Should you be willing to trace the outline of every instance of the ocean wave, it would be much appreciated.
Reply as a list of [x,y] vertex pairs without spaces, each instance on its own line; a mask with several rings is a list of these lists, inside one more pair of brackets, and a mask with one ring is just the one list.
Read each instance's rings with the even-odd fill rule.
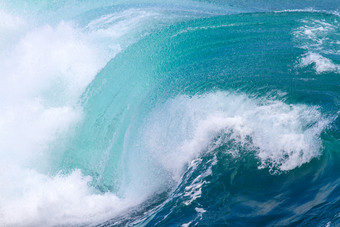
[[[86,1],[33,3],[28,1],[20,5],[14,2],[2,1],[0,13],[1,24],[0,53],[0,146],[0,224],[5,226],[150,225],[233,225],[254,223],[255,226],[321,223],[329,226],[339,224],[338,193],[338,167],[339,127],[338,76],[340,72],[339,59],[339,14],[335,6],[305,8],[306,2],[283,5],[239,4],[193,1],[169,3],[135,2],[110,4],[106,1],[96,2]],[[319,221],[310,222],[310,218],[320,217]]]

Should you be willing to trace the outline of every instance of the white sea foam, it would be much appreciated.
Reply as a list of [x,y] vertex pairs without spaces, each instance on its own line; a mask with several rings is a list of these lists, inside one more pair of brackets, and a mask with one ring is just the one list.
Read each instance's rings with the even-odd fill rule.
[[190,222],[182,224],[181,227],[189,227],[192,222],[191,220]]
[[336,20],[332,21],[320,20],[310,20],[302,20],[303,25],[298,28],[294,31],[294,35],[299,47],[306,50],[306,52],[299,60],[298,66],[302,68],[307,66],[312,65],[315,70],[318,74],[329,72],[340,73],[340,65],[333,62],[330,58],[325,56],[339,55],[340,46],[336,39],[339,37],[338,33],[340,25]]
[[[202,196],[202,187],[207,184],[210,183],[205,180],[207,176],[211,175],[212,174],[211,167],[211,165],[208,169],[201,174],[196,177],[190,184],[191,185],[186,186],[184,190],[183,198],[187,198],[186,199],[183,203],[188,206],[189,205],[194,201]],[[192,161],[189,168],[191,172],[192,172],[196,169],[198,164],[202,161],[201,159],[197,159]]]
[[[172,173],[175,179],[179,179],[184,167],[203,152],[211,150],[229,141],[233,141],[256,154],[260,161],[259,168],[265,168],[276,169],[282,171],[291,170],[304,164],[320,154],[322,146],[319,135],[329,122],[323,118],[317,108],[304,105],[289,105],[279,101],[260,99],[253,99],[241,94],[233,94],[221,92],[191,97],[179,96],[156,108],[150,116],[145,133],[145,142],[147,147],[156,158],[166,169]],[[225,151],[235,155],[239,151],[232,149]]]
[[[7,99],[0,99],[0,125],[1,131],[0,136],[0,153],[2,160],[11,161],[25,165],[43,153],[50,142],[54,140],[58,134],[63,134],[75,123],[81,119],[81,110],[74,105],[87,85],[88,85],[105,62],[90,44],[86,42],[86,38],[70,24],[62,22],[58,26],[52,27],[47,25],[29,32],[15,44],[9,56],[3,56],[0,63],[2,74],[0,81],[1,87],[0,96]],[[18,162],[23,159],[24,163]]]
[[[145,35],[151,30],[162,26],[162,22],[180,20],[179,17],[168,16],[151,9],[129,9],[101,16],[91,21],[82,28],[72,22],[54,19],[52,24],[47,24],[42,21],[31,22],[23,16],[19,16],[0,10],[0,32],[7,35],[0,37],[0,66],[1,70],[0,85],[0,96],[5,98],[0,99],[0,169],[1,194],[0,203],[0,226],[41,226],[72,225],[94,223],[110,218],[129,207],[139,203],[159,186],[158,182],[144,180],[149,177],[145,175],[124,191],[125,198],[119,198],[113,193],[101,194],[90,186],[91,178],[83,175],[79,170],[74,170],[68,175],[59,175],[55,176],[47,174],[51,165],[58,166],[58,158],[63,155],[50,152],[62,152],[49,148],[72,132],[72,128],[83,119],[82,109],[77,104],[84,90],[104,65],[118,53]],[[144,169],[148,169],[145,163],[140,163]],[[41,14],[40,19],[45,18]],[[132,171],[140,171],[132,168]]]
[[1,20],[0,25],[0,30],[2,31],[6,29],[7,30],[12,30],[17,29],[25,25],[25,21],[21,18],[15,15],[9,14],[4,11],[0,11],[0,16]]
[[[50,177],[38,172],[49,166],[49,161],[53,161],[55,155],[49,153],[49,144],[55,141],[58,136],[65,134],[70,128],[82,118],[82,110],[74,105],[85,88],[91,81],[101,67],[105,64],[105,60],[97,53],[93,45],[87,42],[86,37],[70,23],[62,22],[55,27],[46,25],[28,32],[20,38],[18,42],[13,44],[9,55],[1,56],[1,62],[0,95],[6,99],[0,99],[0,157],[1,173],[0,226],[49,226],[64,223],[81,223],[85,215],[89,220],[97,212],[101,213],[108,209],[109,204],[118,204],[119,200],[112,195],[96,195],[88,185],[90,179],[83,176],[77,171],[68,176],[62,176]],[[83,209],[84,206],[91,209]]]
[[303,12],[320,13],[329,14],[331,15],[340,16],[340,12],[336,10],[319,10],[311,8],[305,8],[303,9],[296,9],[284,10],[274,11],[275,13],[290,12]]
[[[135,200],[121,199],[111,193],[98,194],[95,189],[88,185],[92,178],[84,176],[77,170],[66,176],[60,176],[50,177],[32,170],[26,170],[10,168],[0,174],[1,179],[8,177],[7,186],[3,185],[0,189],[2,197],[0,199],[0,224],[3,226],[45,226],[86,224],[99,222],[111,217],[139,202]],[[24,188],[19,192],[17,188]],[[14,191],[9,191],[9,186]],[[11,171],[9,175],[8,171]]]
[[[57,142],[58,138],[68,136],[75,124],[82,120],[83,115],[82,109],[76,104],[84,90],[110,58],[119,52],[122,48],[106,51],[105,45],[114,45],[119,42],[110,37],[111,42],[101,43],[104,35],[95,32],[95,26],[91,27],[91,31],[79,28],[71,22],[62,21],[53,25],[27,25],[28,21],[4,12],[0,12],[0,18],[7,23],[0,25],[1,32],[12,31],[6,38],[0,41],[0,48],[5,48],[0,54],[0,66],[1,70],[0,85],[0,118],[0,195],[0,226],[43,226],[72,225],[94,223],[110,218],[129,207],[139,203],[145,198],[140,195],[123,199],[112,193],[101,194],[90,186],[91,178],[83,175],[79,170],[75,170],[68,175],[50,176],[47,172],[51,164],[56,164],[59,154],[51,153],[50,145]],[[119,29],[124,29],[124,21],[120,21],[120,26],[116,27],[115,33],[119,34]],[[126,34],[126,46],[136,40],[128,41],[129,37]],[[126,26],[131,25],[126,20]],[[122,34],[128,32],[124,30]]]
[[0,55],[3,54],[8,54],[4,52],[11,44],[13,39],[17,39],[15,38],[20,35],[25,28],[27,24],[24,18],[22,18],[18,16],[6,13],[5,11],[0,9],[0,34],[2,34],[0,37],[0,46],[1,50]]
[[[1,92],[6,92],[11,94],[11,96],[32,97],[39,97],[46,99],[50,102],[55,102],[61,99],[60,103],[74,102],[81,94],[83,90],[91,81],[101,67],[105,64],[105,60],[96,51],[94,46],[87,42],[86,37],[69,23],[61,22],[58,26],[54,27],[46,25],[27,33],[16,45],[9,56],[3,62],[3,75],[2,79],[7,86]],[[16,92],[11,92],[12,88],[20,86]]]
[[305,67],[309,65],[314,65],[314,70],[315,68],[316,73],[333,72],[335,72],[340,73],[340,65],[335,64],[329,59],[321,55],[316,53],[308,52],[307,54],[300,59],[300,65],[301,67]]

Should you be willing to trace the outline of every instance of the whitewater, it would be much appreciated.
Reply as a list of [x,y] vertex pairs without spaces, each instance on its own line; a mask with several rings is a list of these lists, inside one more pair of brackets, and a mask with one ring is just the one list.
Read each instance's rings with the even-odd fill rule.
[[0,1],[0,226],[269,226],[340,226],[340,3],[335,0],[318,2],[304,1],[210,1],[86,1]]

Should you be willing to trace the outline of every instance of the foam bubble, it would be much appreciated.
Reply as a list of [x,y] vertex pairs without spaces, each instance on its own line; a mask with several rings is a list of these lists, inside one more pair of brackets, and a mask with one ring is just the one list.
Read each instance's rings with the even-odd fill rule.
[[[0,37],[0,47],[2,50],[0,54],[8,55],[7,51],[5,54],[5,50],[11,45],[13,39],[17,39],[15,38],[20,35],[27,25],[24,19],[16,15],[10,14],[0,9],[0,33],[2,34]],[[2,35],[5,34],[7,35]]]
[[330,57],[325,56],[335,56],[339,55],[339,44],[336,40],[338,39],[339,24],[337,20],[331,21],[327,21],[324,19],[320,20],[302,20],[303,25],[299,27],[294,31],[294,35],[299,47],[306,50],[306,53],[302,55],[299,61],[298,67],[302,68],[313,64],[315,70],[317,74],[329,72],[340,73],[340,66],[334,63]]
[[21,18],[15,15],[9,14],[4,11],[0,11],[0,19],[1,17],[0,29],[1,31],[6,30],[12,30],[17,29],[24,25],[25,25],[25,21]]
[[[63,224],[72,225],[102,220],[136,202],[129,202],[109,193],[101,194],[89,185],[91,179],[77,170],[66,176],[58,175],[53,177],[46,174],[58,155],[52,152],[49,146],[62,136],[67,136],[75,125],[82,120],[82,109],[76,105],[79,98],[87,86],[110,57],[98,52],[96,44],[92,42],[88,35],[71,23],[63,21],[54,26],[47,25],[24,31],[13,40],[7,52],[0,55],[1,76],[0,81],[0,95],[6,99],[0,99],[0,179],[1,183],[0,192],[0,226],[51,226]],[[8,29],[20,29],[21,21],[7,15],[13,23]]]
[[[26,170],[10,168],[11,174],[6,176],[6,172],[0,173],[1,179],[7,177],[12,181],[19,180],[10,184],[12,190],[10,192],[7,188],[1,187],[0,189],[2,196],[0,199],[0,224],[3,226],[44,226],[67,225],[85,225],[91,223],[97,223],[107,219],[127,209],[139,202],[135,200],[120,199],[112,193],[98,194],[94,188],[89,185],[91,178],[83,175],[78,169],[66,176],[58,175],[54,177],[50,177],[32,170]],[[19,179],[13,179],[13,173],[17,173],[14,175]]]
[[[321,116],[317,108],[304,105],[289,105],[279,101],[249,98],[245,95],[218,92],[205,95],[191,97],[179,96],[156,108],[151,114],[146,126],[145,137],[145,144],[148,149],[164,167],[172,174],[175,179],[179,179],[185,166],[205,151],[213,150],[222,145],[231,141],[248,150],[254,152],[260,161],[259,168],[268,168],[282,171],[291,170],[304,164],[320,154],[322,146],[319,135],[329,122]],[[238,156],[238,148],[225,151]]]
[[[64,103],[77,100],[86,86],[90,83],[98,71],[105,64],[105,60],[100,55],[91,44],[86,41],[86,37],[69,23],[61,22],[56,28],[52,27],[48,25],[38,28],[26,34],[15,47],[10,56],[4,59],[4,78],[6,83],[5,92],[11,92],[7,89],[11,89],[14,87],[18,87],[17,91],[14,95],[21,96],[39,96],[49,100],[49,102],[56,102],[59,98]],[[21,86],[17,82],[20,81]]]
[[38,25],[26,25],[30,22],[11,14],[0,12],[0,18],[8,24],[0,26],[0,31],[16,31],[6,36],[6,52],[0,52],[0,66],[1,70],[0,85],[0,96],[5,98],[0,100],[0,195],[0,225],[9,226],[32,226],[83,225],[107,220],[128,208],[143,201],[146,195],[131,193],[125,200],[112,193],[103,194],[90,186],[91,178],[82,174],[79,170],[66,170],[70,175],[49,175],[50,168],[58,166],[58,159],[63,151],[56,151],[50,147],[55,143],[63,142],[60,138],[68,137],[77,123],[81,121],[83,117],[82,109],[77,104],[82,93],[98,72],[114,55],[138,39],[138,34],[149,29],[141,26],[145,23],[151,23],[154,18],[155,14],[144,11],[133,10],[110,15],[94,21],[85,28],[80,28],[71,22],[63,21],[57,22],[53,25],[48,24]]
[[82,115],[80,110],[68,106],[47,108],[37,101],[27,101],[19,106],[11,106],[1,111],[0,117],[1,121],[0,128],[0,151],[1,163],[12,163],[16,165],[21,165],[25,166],[32,162],[38,162],[42,168],[50,155],[47,151],[49,143],[53,142],[58,136],[66,132],[76,122],[81,119]]
[[[7,98],[0,100],[0,152],[3,162],[12,162],[18,165],[27,165],[32,161],[44,157],[49,144],[60,135],[65,133],[82,118],[81,110],[75,104],[85,88],[91,81],[105,62],[98,55],[91,44],[86,41],[86,37],[69,23],[62,22],[54,28],[48,25],[30,31],[15,44],[9,56],[2,56],[0,63],[2,74],[0,81],[0,95]],[[40,159],[41,163],[45,163],[46,159]]]
[[308,52],[305,56],[300,59],[300,65],[301,67],[305,67],[309,65],[314,65],[314,70],[315,68],[316,73],[333,72],[340,73],[340,65],[335,64],[329,59],[321,55],[316,53]]

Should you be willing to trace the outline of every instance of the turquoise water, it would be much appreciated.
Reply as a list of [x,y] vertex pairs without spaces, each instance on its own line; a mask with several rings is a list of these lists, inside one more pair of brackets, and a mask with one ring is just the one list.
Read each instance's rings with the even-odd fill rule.
[[1,174],[0,223],[4,226],[262,226],[340,226],[340,182],[339,173],[340,123],[338,118],[340,107],[340,31],[339,2],[331,0],[321,2],[299,1],[278,1],[271,3],[264,1],[191,1],[167,3],[156,1],[141,2],[81,1],[20,2],[1,1],[0,18],[5,22],[0,28],[1,89],[0,112],[0,154]]

